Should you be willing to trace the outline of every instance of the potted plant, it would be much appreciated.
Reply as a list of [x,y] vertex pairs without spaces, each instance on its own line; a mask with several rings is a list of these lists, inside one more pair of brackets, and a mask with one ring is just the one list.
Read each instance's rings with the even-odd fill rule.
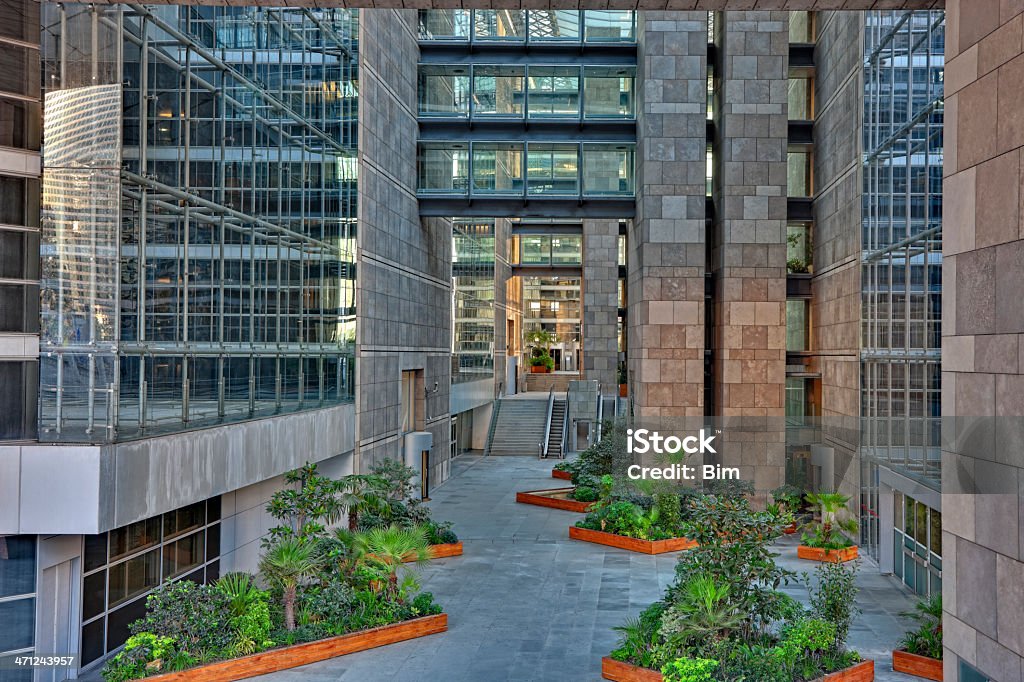
[[900,640],[898,649],[893,652],[893,670],[940,682],[943,680],[942,607],[941,595],[937,595],[928,600],[922,600],[917,603],[914,611],[901,614],[916,621],[918,625],[917,629],[909,632]]
[[789,525],[786,526],[783,531],[786,534],[795,534],[797,530],[797,526],[796,517],[799,512],[804,493],[800,488],[789,484],[786,484],[772,491],[772,498],[781,513],[788,516],[792,519]]
[[846,506],[851,497],[837,492],[807,493],[805,500],[819,512],[820,520],[811,522],[807,527],[810,532],[803,532],[798,550],[798,558],[818,561],[839,562],[849,561],[857,558],[858,553],[856,544],[851,541],[846,534],[856,532],[858,525],[856,519],[847,515]]
[[553,358],[550,355],[550,348],[557,340],[556,334],[552,332],[541,329],[530,331],[526,336],[526,343],[531,349],[530,365],[531,369],[531,373],[547,373],[553,370],[554,366]]
[[618,373],[619,397],[627,397],[628,393],[627,377],[626,362],[619,362],[617,375]]

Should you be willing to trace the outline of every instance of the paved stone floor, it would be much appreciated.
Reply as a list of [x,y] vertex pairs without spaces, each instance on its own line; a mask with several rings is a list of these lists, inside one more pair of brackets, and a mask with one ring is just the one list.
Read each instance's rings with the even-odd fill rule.
[[[264,676],[263,682],[394,682],[434,680],[448,682],[548,681],[568,682],[600,680],[600,659],[614,647],[618,634],[612,629],[656,600],[673,577],[675,555],[646,556],[568,539],[567,529],[580,515],[515,503],[515,491],[559,487],[559,482],[550,478],[551,463],[527,457],[485,458],[466,455],[457,458],[452,478],[436,490],[431,504],[436,518],[452,520],[465,548],[465,556],[435,561],[419,569],[424,589],[431,590],[449,615],[449,632]],[[885,682],[917,679],[891,672],[890,650],[904,628],[897,614],[910,608],[914,600],[894,579],[876,574],[873,564],[865,562],[859,575],[861,615],[852,628],[850,644],[876,662],[876,679]],[[796,560],[794,538],[780,542],[781,563],[792,570],[813,570],[812,563]],[[794,597],[806,599],[806,590],[799,584],[787,588]]]

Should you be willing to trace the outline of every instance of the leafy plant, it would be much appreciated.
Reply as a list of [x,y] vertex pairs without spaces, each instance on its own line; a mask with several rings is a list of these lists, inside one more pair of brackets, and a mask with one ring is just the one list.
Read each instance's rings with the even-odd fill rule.
[[662,617],[660,633],[670,651],[682,654],[691,648],[704,653],[718,641],[728,637],[731,631],[742,624],[743,616],[729,600],[730,586],[709,573],[693,575],[675,594],[675,598]]
[[899,641],[899,646],[910,653],[941,660],[943,656],[942,631],[942,600],[941,595],[936,595],[928,600],[921,600],[916,603],[914,611],[906,612],[900,615],[913,619],[918,625],[917,629],[909,632]]
[[291,536],[305,538],[324,534],[327,525],[337,522],[343,510],[338,495],[341,486],[340,482],[318,474],[316,463],[307,463],[302,467],[285,474],[285,482],[292,487],[287,487],[273,494],[266,508],[267,512],[283,523],[269,530],[269,538],[264,541],[264,547],[268,546],[278,539]]
[[417,475],[415,469],[406,465],[400,461],[392,459],[385,459],[375,465],[371,468],[371,475],[375,477],[375,481],[381,494],[389,500],[402,501],[412,499],[414,488],[412,481]]
[[230,624],[233,617],[228,597],[216,587],[196,584],[188,579],[165,583],[146,598],[146,615],[131,625],[130,629],[133,634],[149,633],[159,637],[168,637],[177,641],[177,647],[198,659],[224,651],[231,645],[233,634]]
[[711,682],[713,679],[712,675],[720,665],[719,661],[708,659],[681,658],[664,665],[661,670],[664,682]]
[[641,613],[638,617],[630,618],[625,624],[614,629],[623,634],[618,645],[610,654],[613,659],[628,662],[645,668],[654,669],[659,668],[661,651],[659,650],[660,638],[659,632],[662,615],[667,607],[664,602],[655,602]]
[[343,634],[348,620],[353,611],[355,602],[355,592],[349,584],[339,579],[335,579],[323,585],[314,586],[306,591],[303,595],[304,604],[308,609],[315,621],[323,623],[326,630],[332,634]]
[[140,632],[128,638],[122,651],[112,658],[101,672],[105,682],[123,682],[144,677],[163,668],[164,662],[175,655],[175,638],[166,636],[161,636],[148,632]]
[[426,532],[423,528],[401,528],[396,525],[386,528],[377,528],[358,535],[356,541],[365,551],[363,561],[372,567],[380,570],[386,582],[386,590],[389,597],[402,601],[403,593],[398,580],[398,572],[404,561],[411,558],[419,562],[428,560],[430,556]]
[[256,585],[251,575],[243,572],[232,572],[221,576],[215,584],[216,588],[227,598],[231,614],[236,617],[243,615],[250,604],[259,599],[263,593]]
[[271,584],[279,587],[283,590],[282,602],[284,613],[285,628],[290,631],[295,629],[295,612],[297,587],[303,581],[313,576],[322,563],[314,545],[293,537],[285,537],[269,548],[260,560],[260,571]]
[[592,502],[598,500],[599,494],[597,490],[590,486],[580,486],[573,489],[572,496],[576,501],[585,502]]
[[808,493],[805,498],[809,504],[816,508],[820,515],[820,521],[810,523],[809,528],[812,534],[802,533],[801,542],[806,546],[830,550],[837,550],[849,547],[855,544],[845,535],[856,532],[858,525],[856,519],[847,515],[846,504],[851,500],[849,496],[836,492],[822,492],[818,493]]
[[379,477],[371,475],[352,474],[343,478],[339,483],[339,504],[348,514],[348,529],[354,532],[359,530],[359,518],[362,513],[385,512],[389,509],[388,500],[379,493],[387,485]]
[[855,602],[859,589],[855,582],[856,574],[856,564],[830,563],[820,564],[816,570],[817,588],[809,588],[811,611],[814,617],[835,625],[835,641],[831,649],[837,652],[844,650],[851,623],[859,612]]
[[800,488],[787,484],[774,489],[771,493],[774,502],[780,505],[785,510],[795,514],[799,511],[804,497],[804,493]]
[[816,678],[823,670],[823,659],[826,653],[831,650],[836,637],[835,624],[819,619],[803,619],[787,629],[780,642],[771,652],[771,656],[781,669],[788,673],[793,680],[808,680]]

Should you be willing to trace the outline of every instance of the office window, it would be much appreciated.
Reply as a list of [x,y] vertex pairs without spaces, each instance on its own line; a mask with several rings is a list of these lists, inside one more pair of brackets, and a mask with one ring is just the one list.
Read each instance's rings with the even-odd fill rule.
[[579,67],[552,67],[534,66],[529,68],[527,75],[529,84],[529,117],[578,117],[580,104],[579,81]]
[[472,145],[473,192],[481,194],[521,194],[523,189],[523,146],[521,142],[507,143],[487,143],[479,142]]
[[584,12],[585,24],[585,41],[590,42],[630,42],[635,40],[635,34],[634,13],[630,11],[604,10],[588,10]]
[[814,32],[814,12],[808,11],[791,11],[789,14],[789,43],[809,43],[814,42],[815,37]]
[[525,69],[521,66],[476,66],[473,70],[473,115],[483,117],[522,117],[524,112],[524,91]]
[[635,114],[635,67],[589,66],[584,68],[584,113],[586,118],[632,118]]
[[463,118],[469,116],[470,90],[469,67],[453,65],[422,65],[419,67],[418,114],[422,117],[450,117]]
[[528,145],[528,193],[533,194],[575,194],[579,192],[578,175],[578,165],[579,147],[574,144],[554,144],[532,143]]
[[505,10],[474,10],[474,36],[475,40],[494,41],[524,41],[526,36],[526,10],[521,10],[509,9]]
[[631,144],[583,144],[583,194],[591,196],[614,195],[633,195],[635,190],[634,166],[635,146]]
[[42,117],[40,103],[0,97],[0,146],[36,151],[40,150],[41,125]]
[[435,10],[419,10],[419,38],[427,40],[452,40],[456,41],[463,40],[468,41],[472,23],[472,11],[460,9],[439,9]]
[[802,151],[796,152],[790,151],[787,156],[788,169],[787,176],[787,196],[796,198],[813,196],[812,178],[811,153]]
[[469,145],[465,143],[420,143],[419,150],[418,167],[419,179],[418,190],[422,193],[453,194],[465,194],[468,189],[469,157]]
[[[17,654],[33,654],[35,628],[36,566],[36,536],[23,535],[19,536],[0,536],[0,666],[3,666],[3,660]],[[29,668],[26,675],[18,669],[0,667],[0,676],[6,682],[9,678],[14,682],[32,682],[32,672]]]
[[788,119],[796,121],[814,119],[813,110],[813,79],[805,77],[792,78],[788,79]]
[[529,35],[531,41],[566,42],[579,42],[581,34],[580,17],[581,12],[577,10],[536,10],[529,12]]

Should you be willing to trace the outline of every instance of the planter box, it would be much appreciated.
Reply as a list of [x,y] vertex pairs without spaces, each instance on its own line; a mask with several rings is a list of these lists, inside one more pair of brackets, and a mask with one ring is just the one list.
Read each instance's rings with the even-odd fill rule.
[[894,650],[892,657],[892,667],[894,671],[913,675],[937,682],[943,682],[943,661],[941,660],[910,653],[902,650]]
[[787,526],[783,529],[783,533],[788,535],[796,533],[798,529],[797,525],[794,521],[794,523]]
[[461,541],[454,543],[446,543],[429,546],[429,551],[432,559],[460,556],[463,554],[463,544]]
[[569,497],[574,489],[570,488],[516,492],[516,502],[580,513],[586,513],[595,502],[583,502],[575,500]]
[[624,397],[622,398],[628,397],[628,384],[619,384],[619,397]]
[[196,667],[188,670],[147,677],[146,681],[161,682],[229,682],[283,670],[411,639],[447,631],[447,614],[438,614],[322,640],[271,650],[252,655]]
[[827,674],[822,678],[823,682],[873,682],[875,678],[874,671],[874,660],[867,660],[845,669],[837,672]]
[[690,549],[697,546],[697,543],[687,538],[673,538],[665,540],[644,540],[627,537],[611,533],[571,526],[568,533],[570,538],[604,545],[635,552],[653,555]]
[[530,365],[530,373],[539,373],[543,374],[545,373],[549,373],[548,367],[543,365],[538,366]]
[[[662,674],[658,671],[640,667],[627,663],[618,661],[605,656],[602,660],[602,677],[613,682],[662,682],[663,678]],[[864,661],[844,670],[827,674],[822,678],[822,682],[874,682],[874,660]]]
[[644,668],[623,662],[617,661],[609,657],[602,657],[602,678],[616,682],[662,682],[663,678],[659,671]]
[[841,563],[851,561],[858,558],[858,548],[856,545],[842,549],[830,550],[799,545],[797,549],[798,558],[803,559],[822,562]]
[[572,476],[571,472],[564,471],[553,467],[551,474],[552,478],[564,480],[571,480]]

